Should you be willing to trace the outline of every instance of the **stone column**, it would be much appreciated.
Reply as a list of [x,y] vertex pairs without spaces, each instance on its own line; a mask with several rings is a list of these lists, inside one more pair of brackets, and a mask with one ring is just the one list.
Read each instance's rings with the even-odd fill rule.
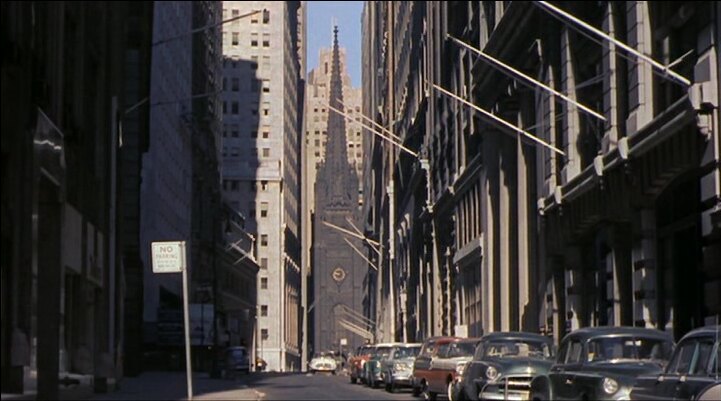
[[633,292],[633,317],[634,325],[644,327],[655,327],[658,320],[658,305],[656,301],[657,292],[656,283],[656,239],[655,232],[656,226],[655,211],[651,209],[643,209],[634,212],[634,238],[632,246],[631,255],[633,270],[632,286]]

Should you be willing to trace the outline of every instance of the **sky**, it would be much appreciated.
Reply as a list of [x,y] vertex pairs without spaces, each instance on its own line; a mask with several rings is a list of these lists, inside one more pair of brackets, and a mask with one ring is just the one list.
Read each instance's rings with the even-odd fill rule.
[[339,30],[339,46],[346,48],[347,55],[348,71],[354,87],[361,87],[361,15],[364,1],[307,1],[307,71],[309,72],[317,66],[321,48],[331,48],[333,35],[332,21],[336,19]]

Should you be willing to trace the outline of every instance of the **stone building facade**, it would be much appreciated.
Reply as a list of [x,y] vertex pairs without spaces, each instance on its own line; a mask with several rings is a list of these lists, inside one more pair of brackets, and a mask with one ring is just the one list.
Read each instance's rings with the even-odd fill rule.
[[[256,238],[257,256],[260,267],[258,293],[259,355],[268,362],[268,370],[279,371],[300,369],[301,228],[300,147],[302,127],[303,88],[301,72],[305,70],[300,52],[303,47],[304,12],[302,2],[259,2],[225,1],[223,5],[223,20],[242,15],[255,10],[268,10],[227,24],[223,26],[223,94],[222,190],[226,200],[233,209],[245,216],[246,230]],[[261,284],[266,279],[267,288]]]
[[[419,339],[438,334],[478,335],[499,330],[544,331],[557,339],[574,328],[598,325],[631,325],[661,328],[679,337],[691,329],[711,322],[721,311],[721,253],[718,95],[719,91],[719,6],[714,3],[599,2],[589,6],[566,2],[552,4],[673,70],[673,74],[644,60],[626,49],[540,4],[511,2],[367,2],[364,12],[364,113],[391,128],[420,156],[414,160],[380,142],[371,143],[366,179],[366,221],[388,247],[383,271],[370,295],[374,317],[392,328],[389,339]],[[564,95],[567,101],[489,60],[495,58]],[[448,91],[519,128],[510,129],[442,91]]]

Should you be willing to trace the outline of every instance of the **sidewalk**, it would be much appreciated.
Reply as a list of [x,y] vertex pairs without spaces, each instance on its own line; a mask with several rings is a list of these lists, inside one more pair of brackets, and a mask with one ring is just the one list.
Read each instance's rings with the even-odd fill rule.
[[[187,400],[187,386],[185,372],[147,372],[137,377],[128,377],[121,380],[116,391],[105,394],[94,394],[91,400]],[[211,379],[207,373],[194,373],[193,378],[193,399],[204,400],[260,400],[263,395],[246,385],[244,376],[236,380],[226,379]]]

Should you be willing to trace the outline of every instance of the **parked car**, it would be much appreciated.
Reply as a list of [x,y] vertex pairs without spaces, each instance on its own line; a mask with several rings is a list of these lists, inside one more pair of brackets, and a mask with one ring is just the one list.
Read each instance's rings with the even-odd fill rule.
[[358,381],[363,381],[363,377],[362,375],[364,366],[370,357],[372,345],[365,345],[357,348],[355,354],[350,358],[348,362],[350,371],[349,374],[351,383],[354,384]]
[[223,368],[225,377],[233,378],[239,371],[246,374],[250,373],[250,358],[246,347],[242,346],[234,346],[226,349],[224,353],[224,363]]
[[309,365],[309,370],[311,373],[324,372],[331,373],[335,376],[338,365],[335,356],[331,353],[324,352],[317,354],[310,360]]
[[660,375],[646,375],[639,377],[631,393],[631,399],[638,400],[679,399],[696,400],[703,399],[704,395],[710,399],[721,400],[721,381],[720,377],[721,363],[721,345],[719,339],[721,335],[721,326],[711,326],[693,330],[685,335],[677,345],[667,367]]
[[364,365],[364,370],[365,384],[373,388],[377,388],[382,382],[382,366],[387,358],[390,356],[394,347],[401,343],[381,343],[376,345],[375,351]]
[[539,374],[546,374],[553,363],[553,342],[551,338],[534,333],[512,332],[496,332],[483,336],[472,359],[462,369],[454,384],[451,400],[529,400],[531,380]]
[[459,338],[457,337],[432,337],[425,340],[419,353],[414,362],[412,377],[412,390],[413,396],[418,396],[425,389],[428,375],[433,357],[437,354],[440,346],[451,342]]
[[438,393],[444,393],[451,397],[455,377],[465,364],[472,359],[477,345],[481,338],[468,338],[446,337],[435,340],[433,352],[424,354],[423,349],[414,364],[414,376],[420,391],[426,399],[435,400]]
[[383,367],[382,379],[385,386],[385,390],[392,393],[399,388],[412,386],[412,378],[413,364],[420,351],[422,343],[406,343],[394,347],[390,357],[386,359],[386,361]]
[[535,377],[531,384],[531,400],[627,400],[638,376],[660,373],[670,358],[674,343],[671,334],[653,329],[634,327],[596,327],[579,329],[565,336],[560,345],[556,361],[547,374]]

